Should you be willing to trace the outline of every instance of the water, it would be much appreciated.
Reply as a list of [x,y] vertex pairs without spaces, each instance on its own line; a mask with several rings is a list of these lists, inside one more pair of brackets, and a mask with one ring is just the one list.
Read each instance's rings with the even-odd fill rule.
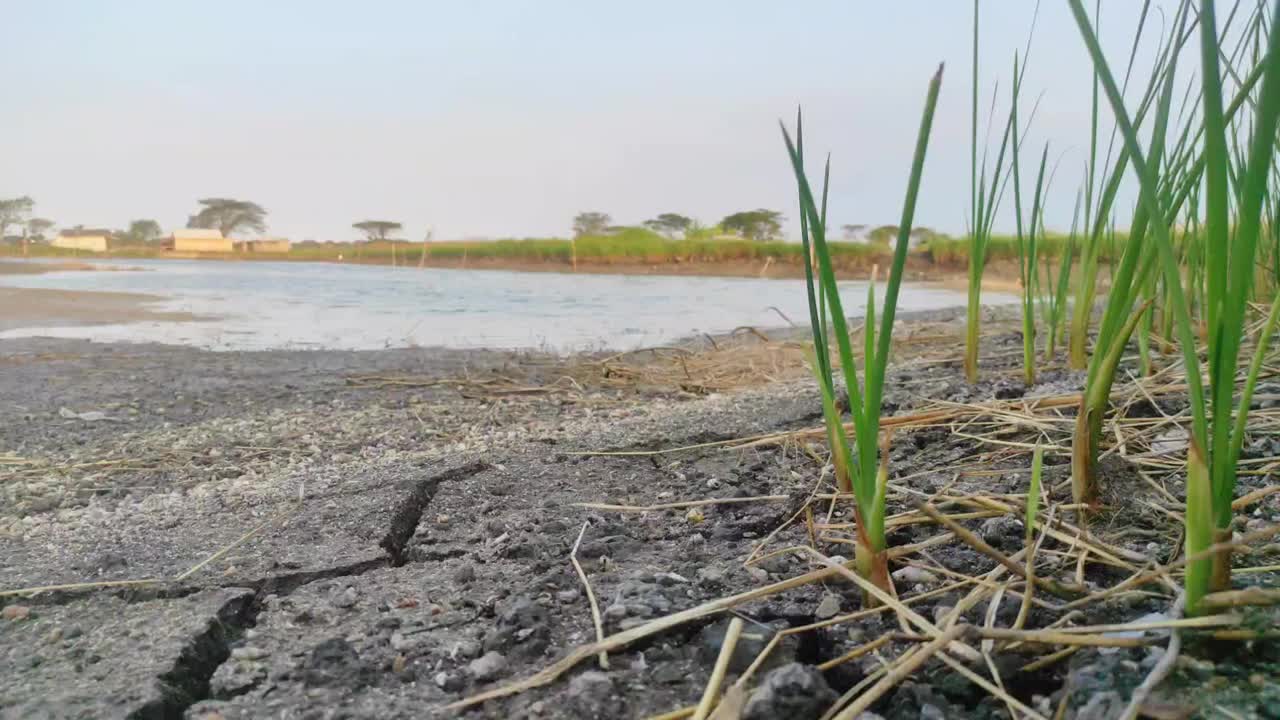
[[[773,327],[787,324],[774,308],[799,324],[807,321],[804,281],[701,277],[633,276],[399,268],[316,263],[131,260],[100,263],[142,270],[114,272],[77,271],[0,277],[0,283],[14,286],[150,293],[161,297],[151,308],[214,317],[202,322],[141,322],[119,325],[18,329],[0,333],[0,337],[39,336],[74,337],[113,342],[145,341],[189,345],[216,350],[273,349],[372,349],[413,346],[539,348],[560,351],[609,348],[623,350],[663,344],[695,334],[728,332],[740,326]],[[963,305],[964,293],[907,283],[901,291],[900,312]],[[848,314],[860,314],[867,293],[864,282],[841,283]],[[993,303],[1013,301],[1012,296],[987,293],[983,300]]]

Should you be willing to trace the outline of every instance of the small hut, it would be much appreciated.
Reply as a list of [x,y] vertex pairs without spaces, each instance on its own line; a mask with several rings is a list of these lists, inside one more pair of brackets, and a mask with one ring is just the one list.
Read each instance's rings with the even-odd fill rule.
[[111,235],[109,230],[75,228],[63,230],[49,243],[54,247],[93,252],[106,252],[108,248],[108,241]]
[[260,239],[247,241],[244,243],[246,251],[250,253],[273,254],[286,254],[290,251],[291,243],[288,239],[280,238],[262,238]]
[[230,239],[223,236],[220,230],[214,229],[186,228],[175,230],[165,242],[165,249],[176,252],[185,253],[234,253],[234,242]]

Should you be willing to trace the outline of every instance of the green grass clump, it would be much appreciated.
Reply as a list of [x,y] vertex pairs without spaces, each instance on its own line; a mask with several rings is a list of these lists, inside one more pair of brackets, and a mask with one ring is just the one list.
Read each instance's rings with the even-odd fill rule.
[[[802,128],[798,117],[794,142],[784,126],[783,135],[799,189],[802,244],[805,260],[806,285],[814,347],[813,368],[821,390],[824,416],[839,490],[854,496],[856,521],[855,560],[860,575],[884,591],[891,592],[885,537],[885,496],[887,484],[887,454],[880,450],[880,418],[887,363],[890,353],[896,306],[910,241],[910,232],[942,76],[941,65],[929,86],[884,299],[878,332],[876,325],[874,283],[869,284],[864,330],[863,375],[860,383],[846,318],[835,277],[831,248],[825,239],[828,166],[824,176],[821,204],[815,198],[804,170]],[[852,448],[837,403],[830,348],[832,339],[837,347],[842,379],[848,393],[853,432]]]
[[[1254,289],[1263,207],[1274,202],[1266,186],[1272,175],[1280,107],[1280,3],[1275,4],[1267,38],[1247,77],[1261,77],[1261,85],[1252,103],[1253,116],[1245,126],[1232,125],[1232,115],[1241,103],[1224,110],[1220,42],[1213,0],[1203,0],[1196,14],[1201,84],[1199,121],[1189,118],[1177,144],[1166,156],[1164,140],[1177,57],[1192,10],[1189,2],[1180,3],[1169,40],[1166,60],[1153,78],[1162,88],[1148,147],[1143,149],[1137,125],[1130,116],[1080,0],[1069,0],[1139,181],[1141,202],[1135,214],[1132,232],[1140,238],[1127,246],[1117,274],[1129,273],[1134,282],[1115,282],[1104,320],[1103,331],[1118,322],[1124,308],[1115,298],[1118,290],[1133,296],[1133,288],[1141,288],[1149,266],[1159,265],[1168,307],[1183,357],[1192,419],[1188,457],[1185,532],[1188,561],[1185,584],[1187,612],[1195,613],[1205,593],[1230,588],[1231,554],[1226,547],[1210,548],[1230,538],[1236,473],[1252,394],[1276,317],[1280,314],[1280,299],[1274,299],[1245,379],[1237,383],[1238,363],[1244,336],[1248,305]],[[1174,243],[1173,221],[1196,185],[1203,186],[1203,253],[1192,262],[1204,262],[1199,275],[1205,281],[1203,325],[1207,342],[1207,393],[1188,297],[1199,293],[1186,291],[1183,265]],[[1151,235],[1155,247],[1144,246],[1138,227]],[[1255,14],[1257,28],[1266,26],[1261,4]],[[1103,362],[1103,372],[1115,373],[1110,357]],[[1132,314],[1124,327],[1136,323]],[[1203,150],[1193,148],[1203,138]]]

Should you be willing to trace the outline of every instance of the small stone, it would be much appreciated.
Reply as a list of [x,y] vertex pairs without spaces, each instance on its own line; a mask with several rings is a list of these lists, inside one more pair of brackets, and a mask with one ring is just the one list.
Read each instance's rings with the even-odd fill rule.
[[31,607],[19,605],[8,605],[3,608],[2,615],[4,620],[14,621],[23,620],[29,618],[31,613]]
[[395,651],[402,652],[417,645],[412,636],[406,637],[402,632],[393,632],[390,638],[390,644]]
[[719,480],[715,478],[711,478],[706,481],[705,485],[709,489],[718,489],[721,484]]
[[48,644],[54,644],[60,641],[63,636],[63,631],[61,627],[55,627],[49,632],[45,638],[45,642]]
[[348,587],[341,593],[333,598],[332,603],[335,607],[346,609],[354,607],[358,599],[358,594],[354,587]]
[[476,579],[476,572],[474,566],[470,564],[464,564],[457,569],[454,573],[453,578],[456,583],[463,584],[469,583]]
[[506,658],[501,654],[495,651],[490,651],[479,658],[470,662],[467,669],[477,681],[483,682],[493,679],[506,668]]
[[396,655],[392,662],[391,669],[394,674],[399,674],[403,673],[407,665],[407,661],[404,655]]
[[713,588],[722,586],[725,579],[725,573],[723,569],[715,566],[703,566],[697,570],[695,576],[699,585]]
[[1007,549],[1022,548],[1025,534],[1020,522],[1011,516],[1005,515],[987,519],[982,523],[979,533],[984,540],[997,548]]
[[762,568],[753,566],[747,569],[748,574],[757,582],[767,582],[769,578],[768,572]]
[[451,517],[447,514],[438,514],[436,518],[436,523],[442,525],[450,523]]
[[903,583],[912,585],[917,584],[928,584],[937,582],[937,577],[932,573],[924,569],[912,566],[906,566],[892,573],[893,580]]
[[955,609],[951,606],[947,605],[936,605],[933,610],[933,618],[935,624],[939,624]]
[[670,586],[689,583],[688,579],[674,572],[661,572],[656,574],[655,579],[659,585]]
[[446,691],[453,692],[461,689],[465,684],[462,677],[458,674],[441,671],[436,674],[433,679],[434,683],[440,688]]
[[231,652],[232,659],[249,661],[261,659],[267,657],[268,653],[265,649],[254,646],[245,646],[234,648]]
[[772,720],[778,718],[787,718],[791,720],[815,720],[837,699],[837,695],[828,685],[822,675],[816,668],[799,663],[789,663],[770,672],[748,701],[741,716],[745,720]]
[[580,596],[579,590],[574,589],[561,591],[556,594],[557,601],[563,604],[570,604],[576,602]]
[[814,613],[814,617],[818,620],[825,620],[834,617],[840,613],[841,605],[839,596],[829,592],[824,594]]
[[1261,688],[1265,686],[1266,682],[1265,676],[1259,673],[1254,673],[1249,676],[1249,680],[1250,684],[1257,688]]
[[685,517],[687,521],[693,524],[697,524],[702,523],[705,519],[704,513],[697,507],[693,507],[688,510]]
[[625,617],[628,613],[626,605],[614,604],[609,606],[604,610],[603,615],[608,619],[619,620]]
[[77,625],[73,625],[66,628],[63,634],[65,639],[69,640],[72,639],[77,638],[83,635],[83,631],[81,627]]
[[620,702],[613,692],[613,681],[606,673],[592,670],[584,672],[572,678],[568,686],[568,697],[575,710],[575,715],[581,717],[618,717],[615,706]]

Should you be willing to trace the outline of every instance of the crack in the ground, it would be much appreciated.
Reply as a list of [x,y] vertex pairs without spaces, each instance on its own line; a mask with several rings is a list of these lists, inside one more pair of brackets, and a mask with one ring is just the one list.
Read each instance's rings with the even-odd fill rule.
[[246,591],[237,595],[222,606],[204,628],[187,642],[170,669],[158,678],[159,695],[128,715],[129,720],[180,720],[190,706],[210,696],[210,684],[216,669],[230,657],[232,645],[241,637],[246,629],[253,626],[260,611],[257,594]]
[[[405,552],[431,499],[442,482],[469,477],[490,467],[486,462],[474,462],[419,481],[409,496],[398,505],[387,534],[380,544],[389,555],[327,568],[272,575],[253,580],[228,583],[223,589],[242,588],[247,590],[224,605],[202,631],[193,637],[183,649],[170,670],[160,677],[160,695],[129,715],[130,720],[166,720],[182,718],[187,710],[198,702],[212,698],[211,681],[218,668],[230,658],[232,648],[248,629],[255,625],[268,595],[286,596],[302,587],[321,580],[362,575],[373,570],[391,566],[403,566],[409,559]],[[451,558],[466,553],[458,549],[425,554],[425,559],[436,560]],[[159,590],[171,597],[179,597],[196,592],[201,588],[178,587]]]
[[395,511],[389,529],[379,545],[389,554],[393,566],[403,566],[408,560],[406,548],[416,532],[422,516],[441,483],[463,479],[479,473],[490,468],[489,464],[483,461],[475,461],[418,481],[408,497],[403,500]]

